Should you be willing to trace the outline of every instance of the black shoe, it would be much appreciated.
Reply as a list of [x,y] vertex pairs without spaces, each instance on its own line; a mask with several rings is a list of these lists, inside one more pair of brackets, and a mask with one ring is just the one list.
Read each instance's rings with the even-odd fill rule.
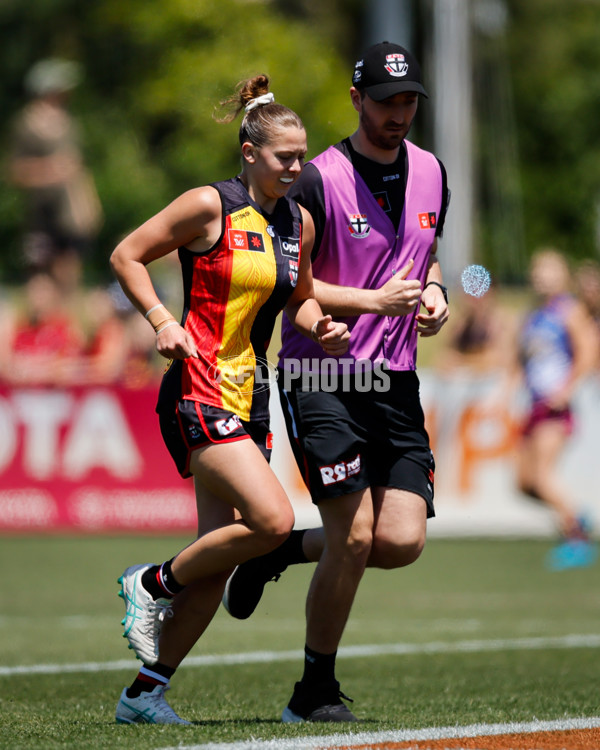
[[342,693],[339,688],[339,682],[335,681],[324,685],[307,686],[301,682],[296,682],[293,696],[282,714],[282,721],[285,723],[309,721],[314,722],[353,722],[359,720],[339,698],[343,698],[352,702],[352,699]]
[[222,601],[229,614],[238,619],[246,619],[251,616],[260,601],[266,582],[277,581],[288,566],[277,559],[272,555],[268,554],[263,556],[251,559],[239,565],[227,581]]

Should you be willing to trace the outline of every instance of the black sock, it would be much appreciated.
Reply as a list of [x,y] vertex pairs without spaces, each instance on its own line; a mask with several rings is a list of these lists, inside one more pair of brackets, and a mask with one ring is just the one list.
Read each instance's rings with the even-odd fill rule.
[[142,666],[136,678],[130,687],[128,688],[126,693],[128,698],[136,698],[143,692],[150,692],[158,685],[167,685],[176,670],[161,663],[158,663],[152,666]]
[[172,559],[160,565],[154,565],[144,572],[142,576],[142,585],[150,594],[154,600],[161,598],[171,598],[176,594],[183,590],[184,586],[178,583],[173,576],[171,569]]
[[331,654],[322,654],[312,650],[307,646],[305,646],[305,652],[304,671],[301,682],[305,684],[321,684],[335,681],[335,664],[337,651]]
[[280,562],[286,566],[288,565],[305,563],[309,562],[303,550],[303,539],[306,529],[292,531],[287,539],[279,547],[269,554],[274,559]]

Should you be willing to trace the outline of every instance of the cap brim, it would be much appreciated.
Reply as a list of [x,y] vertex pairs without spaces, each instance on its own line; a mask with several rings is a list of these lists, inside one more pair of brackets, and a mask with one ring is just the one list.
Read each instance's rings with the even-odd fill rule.
[[373,101],[381,101],[397,94],[405,92],[416,92],[428,98],[428,94],[424,88],[420,83],[412,81],[403,81],[401,82],[389,82],[366,87],[362,90],[366,92]]

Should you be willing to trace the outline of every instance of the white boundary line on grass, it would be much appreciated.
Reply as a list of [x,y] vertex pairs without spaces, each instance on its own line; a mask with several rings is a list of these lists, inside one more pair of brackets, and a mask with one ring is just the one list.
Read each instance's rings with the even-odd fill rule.
[[443,740],[460,738],[556,731],[590,729],[600,727],[600,716],[587,718],[569,718],[553,721],[536,721],[517,723],[491,724],[476,724],[465,726],[435,727],[412,730],[400,730],[381,732],[348,733],[267,740],[254,739],[247,741],[228,743],[215,743],[187,745],[182,743],[173,747],[165,747],[160,750],[334,750],[341,747],[345,749],[360,746],[361,750],[367,750],[389,743]]
[[[420,644],[399,643],[395,644],[371,644],[340,647],[337,658],[354,658],[376,656],[479,652],[496,652],[508,650],[537,650],[549,648],[560,649],[583,648],[600,648],[600,634],[591,634],[583,635],[571,634],[565,636],[486,640],[465,640],[454,642],[437,641]],[[116,661],[55,664],[42,664],[7,666],[0,666],[0,677],[7,677],[19,675],[81,673],[128,670],[140,663],[130,658]],[[284,651],[261,651],[187,657],[181,667],[191,667],[264,663],[303,659],[303,652],[299,650],[288,650]]]

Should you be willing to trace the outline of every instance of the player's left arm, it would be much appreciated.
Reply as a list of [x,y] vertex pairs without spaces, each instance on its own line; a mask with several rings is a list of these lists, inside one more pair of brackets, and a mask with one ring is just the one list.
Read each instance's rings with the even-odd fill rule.
[[441,268],[437,256],[437,236],[432,245],[428,263],[428,267],[421,297],[421,306],[424,311],[418,313],[416,317],[417,325],[417,331],[420,336],[429,337],[436,335],[446,323],[449,317],[449,310],[443,283]]

